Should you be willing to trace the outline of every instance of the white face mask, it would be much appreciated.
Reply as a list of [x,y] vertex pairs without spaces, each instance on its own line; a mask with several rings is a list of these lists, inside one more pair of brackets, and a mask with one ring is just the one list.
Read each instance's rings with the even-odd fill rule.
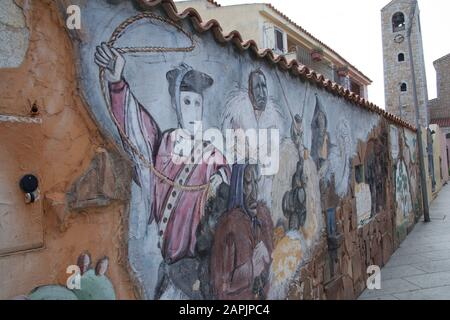
[[203,97],[199,94],[194,92],[182,91],[180,94],[180,105],[181,113],[183,121],[183,129],[187,130],[191,135],[195,135],[194,126],[196,122],[202,121],[203,109]]

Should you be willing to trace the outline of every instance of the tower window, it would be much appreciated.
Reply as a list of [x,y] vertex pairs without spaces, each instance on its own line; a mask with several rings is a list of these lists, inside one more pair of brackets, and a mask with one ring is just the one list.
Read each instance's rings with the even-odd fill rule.
[[392,18],[393,32],[397,32],[405,30],[405,17],[403,13],[399,12],[398,12],[394,14]]
[[402,83],[400,88],[401,92],[406,92],[407,90],[407,84],[406,83]]
[[403,53],[399,53],[401,54],[398,54],[398,62],[404,62],[405,60],[405,55]]

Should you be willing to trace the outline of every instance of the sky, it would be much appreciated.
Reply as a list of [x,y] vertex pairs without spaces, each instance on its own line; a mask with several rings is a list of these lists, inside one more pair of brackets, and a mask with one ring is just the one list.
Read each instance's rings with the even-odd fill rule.
[[[369,100],[381,107],[385,108],[384,94],[383,63],[381,25],[381,9],[391,0],[261,0],[216,0],[221,6],[245,3],[271,3],[294,21],[337,52],[371,79],[374,83],[369,86]],[[419,6],[421,14],[421,21],[428,86],[429,99],[436,98],[436,75],[433,62],[443,56],[450,53],[450,42],[447,37],[450,30],[450,0],[419,0]],[[216,18],[220,23],[220,17]]]

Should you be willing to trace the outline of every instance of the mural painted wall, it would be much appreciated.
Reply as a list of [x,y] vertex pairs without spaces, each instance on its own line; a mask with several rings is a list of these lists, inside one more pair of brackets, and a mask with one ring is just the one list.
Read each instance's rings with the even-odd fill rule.
[[419,215],[421,202],[416,200],[421,198],[418,193],[418,180],[420,177],[417,173],[416,161],[411,152],[415,153],[417,140],[416,135],[400,131],[391,125],[391,156],[394,161],[394,165],[396,208],[396,218],[397,234],[400,241],[406,237],[409,229],[413,227]]
[[[64,204],[62,212],[89,212],[98,207],[110,209],[122,216],[119,228],[123,237],[101,249],[120,256],[120,261],[104,258],[98,254],[91,259],[92,246],[85,247],[76,262],[89,289],[82,294],[68,290],[60,280],[34,284],[25,294],[29,298],[127,298],[123,284],[129,280],[108,276],[110,270],[120,264],[132,283],[136,298],[151,299],[352,299],[364,290],[367,265],[384,265],[404,235],[413,224],[420,210],[417,174],[417,149],[414,132],[393,119],[365,109],[346,98],[321,88],[315,80],[289,73],[257,56],[252,50],[241,50],[232,43],[219,43],[214,32],[204,32],[190,19],[177,19],[170,0],[142,12],[138,1],[79,1],[83,16],[83,29],[69,32],[79,88],[78,94],[105,142],[105,148],[97,151],[83,173],[62,188],[59,200]],[[228,140],[229,134],[240,130],[249,134]],[[76,259],[64,257],[60,269],[74,263]],[[60,15],[64,17],[66,2],[57,0]],[[11,289],[1,293],[6,297],[20,294]],[[61,240],[63,245],[71,246],[70,240]],[[7,262],[8,269],[19,262]]]

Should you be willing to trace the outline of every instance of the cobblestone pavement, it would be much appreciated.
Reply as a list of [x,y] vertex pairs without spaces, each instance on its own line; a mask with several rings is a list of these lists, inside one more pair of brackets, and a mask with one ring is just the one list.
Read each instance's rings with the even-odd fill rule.
[[365,290],[358,300],[450,300],[450,186],[445,186],[431,205],[430,209],[431,223],[419,222],[411,233],[381,271],[381,290]]

